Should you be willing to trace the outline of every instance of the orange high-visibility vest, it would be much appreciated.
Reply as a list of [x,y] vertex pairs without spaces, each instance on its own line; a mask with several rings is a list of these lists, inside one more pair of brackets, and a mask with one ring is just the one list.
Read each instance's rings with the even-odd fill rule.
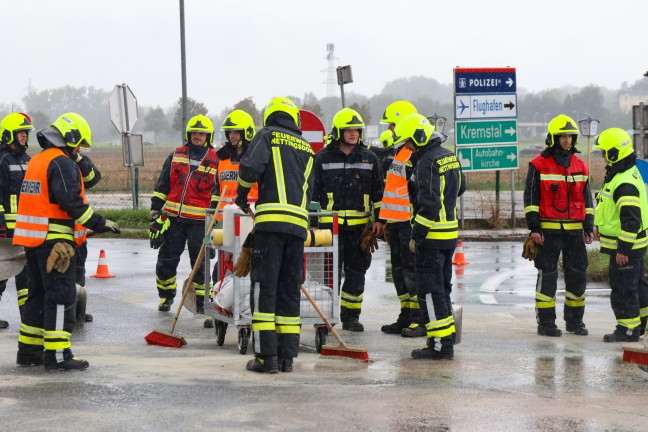
[[[32,158],[28,166],[21,189],[13,244],[29,247],[36,247],[42,244],[47,240],[66,240],[80,244],[76,241],[75,228],[75,223],[59,205],[51,203],[49,199],[49,187],[47,179],[48,166],[54,158],[66,154],[59,148],[51,148],[41,152]],[[81,193],[85,203],[84,184],[81,180]],[[56,223],[50,224],[50,219],[57,219]]]
[[[220,194],[219,201],[223,201],[221,208],[229,204],[233,204],[237,194],[238,180],[238,173],[240,162],[233,162],[230,158],[219,160],[218,165],[217,177],[219,182]],[[256,203],[258,196],[258,183],[255,183],[248,193],[248,203]],[[218,221],[222,220],[223,214],[218,214],[217,219]],[[223,192],[227,185],[227,189],[223,195]]]
[[384,219],[390,221],[406,221],[410,219],[410,203],[408,189],[408,181],[406,175],[406,164],[413,152],[403,147],[397,154],[390,166],[387,176],[382,200],[382,204],[379,215],[379,219]]

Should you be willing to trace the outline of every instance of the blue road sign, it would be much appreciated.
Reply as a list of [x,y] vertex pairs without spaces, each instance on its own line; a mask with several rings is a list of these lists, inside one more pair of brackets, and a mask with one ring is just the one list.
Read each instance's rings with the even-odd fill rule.
[[455,86],[455,94],[500,93],[512,93],[516,92],[516,68],[454,68]]

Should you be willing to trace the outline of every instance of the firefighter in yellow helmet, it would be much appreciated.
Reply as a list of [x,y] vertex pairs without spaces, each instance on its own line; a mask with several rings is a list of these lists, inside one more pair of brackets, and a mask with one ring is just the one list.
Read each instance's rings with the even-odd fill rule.
[[416,254],[416,281],[421,318],[426,330],[427,342],[423,348],[413,350],[411,356],[417,359],[438,360],[454,358],[454,346],[456,334],[451,299],[452,258],[457,244],[458,232],[457,206],[459,197],[465,190],[465,179],[455,153],[441,146],[446,139],[444,135],[437,133],[426,117],[413,112],[397,123],[394,132],[394,146],[401,145],[419,155],[418,160],[410,181],[410,194],[413,206],[413,217],[412,238],[410,242],[410,251]]
[[43,150],[30,160],[23,181],[17,215],[13,244],[24,246],[26,251],[29,295],[24,307],[18,342],[17,363],[22,366],[44,365],[46,370],[74,370],[88,368],[88,362],[74,357],[71,348],[71,337],[75,321],[74,305],[76,296],[75,246],[80,244],[82,230],[87,228],[99,233],[121,233],[118,225],[96,213],[86,201],[81,171],[74,161],[81,147],[89,148],[92,144],[91,130],[86,120],[75,112],[61,115],[51,126],[36,133],[38,141]]
[[[156,284],[160,301],[157,309],[162,312],[169,311],[176,295],[177,283],[176,277],[178,265],[186,245],[189,251],[190,265],[193,267],[201,249],[206,211],[218,195],[215,182],[218,159],[216,152],[212,147],[214,128],[211,120],[204,115],[196,115],[189,120],[186,126],[186,143],[175,149],[166,159],[155,187],[151,202],[149,237],[153,248],[159,248],[156,269]],[[197,310],[199,314],[204,313],[204,303],[205,289],[203,264],[193,280],[191,289],[195,289]]]
[[578,129],[576,121],[562,113],[548,123],[546,141],[547,149],[530,161],[524,192],[524,205],[526,221],[536,248],[534,264],[538,271],[535,300],[536,298],[537,335],[556,337],[562,336],[562,332],[556,324],[556,295],[558,275],[558,260],[562,252],[565,278],[564,318],[567,331],[577,335],[585,336],[589,333],[583,321],[585,305],[587,259],[586,244],[593,242],[593,204],[589,181],[589,169],[584,160],[577,156]]
[[[20,190],[30,156],[26,152],[29,140],[29,134],[34,127],[28,115],[21,113],[12,113],[0,120],[0,238],[13,238]],[[26,267],[15,278],[15,282],[19,309],[22,316],[23,306],[27,298],[27,278]],[[0,280],[0,299],[6,288],[7,280]],[[7,328],[10,323],[0,319],[0,329]]]
[[380,139],[385,147],[385,151],[382,158],[383,169],[386,176],[385,189],[380,214],[387,222],[385,229],[385,238],[389,240],[393,280],[396,291],[400,304],[400,312],[396,321],[382,326],[381,331],[388,334],[398,334],[404,337],[420,337],[426,335],[425,324],[421,318],[418,299],[415,271],[415,257],[409,249],[409,243],[411,236],[411,204],[409,195],[407,191],[407,183],[413,172],[416,155],[401,145],[394,146],[393,131],[397,124],[404,118],[413,113],[417,113],[415,106],[410,102],[401,100],[392,103],[386,108],[381,121],[388,124],[388,129],[383,132]]
[[312,173],[314,153],[308,141],[302,138],[300,113],[296,104],[286,97],[275,97],[267,105],[264,112],[264,126],[251,141],[249,150],[242,157],[239,169],[236,204],[245,211],[249,208],[248,195],[256,182],[259,186],[259,194],[256,206],[254,245],[251,263],[251,293],[252,327],[255,357],[246,364],[246,370],[264,373],[292,372],[293,360],[298,354],[300,334],[300,284],[304,282],[303,265],[304,241],[306,240],[309,221],[307,206],[311,199],[313,179]]
[[[384,222],[378,218],[383,190],[383,176],[378,157],[365,146],[362,140],[365,124],[359,113],[350,108],[344,108],[335,115],[332,123],[331,144],[319,151],[315,159],[314,175],[315,179],[313,201],[319,202],[322,210],[338,212],[339,224],[338,244],[339,248],[338,269],[340,279],[344,268],[345,281],[341,289],[341,313],[342,329],[356,332],[364,331],[364,325],[359,321],[365,285],[365,274],[371,263],[371,251],[361,249],[362,232],[371,233],[377,237],[382,237]],[[319,223],[325,228],[329,228],[333,217],[321,217]],[[375,222],[371,225],[372,215]]]
[[596,236],[600,241],[601,252],[610,256],[609,264],[610,302],[618,324],[612,333],[604,335],[604,342],[636,342],[645,331],[648,318],[648,290],[644,270],[644,258],[648,245],[648,204],[644,182],[636,166],[636,156],[631,138],[625,130],[617,128],[611,128],[602,132],[596,140],[594,148],[600,149],[607,166],[603,187],[597,196],[594,223],[596,227]]

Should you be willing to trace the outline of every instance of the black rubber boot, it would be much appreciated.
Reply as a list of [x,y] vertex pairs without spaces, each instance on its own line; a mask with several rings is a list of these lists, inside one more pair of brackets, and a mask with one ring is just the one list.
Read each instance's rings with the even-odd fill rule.
[[43,354],[42,350],[39,352],[35,351],[32,353],[27,353],[18,351],[17,356],[17,365],[22,367],[39,366],[43,366]]
[[203,324],[203,327],[206,328],[214,328],[213,318],[206,318]]
[[4,329],[9,327],[9,323],[7,321],[1,320],[0,321],[0,329]]
[[555,337],[559,337],[562,336],[562,332],[555,324],[551,323],[547,324],[539,324],[537,328],[537,334],[543,336]]
[[637,329],[639,328],[631,329],[617,326],[613,333],[604,335],[603,341],[612,343],[617,342],[638,342],[640,339],[640,331]]
[[171,298],[160,298],[160,303],[158,309],[158,310],[162,312],[166,312],[170,311],[170,308],[173,303],[173,299]]
[[342,329],[354,332],[364,332],[364,326],[359,321],[355,320],[354,320],[343,322],[343,324]]
[[454,340],[451,336],[441,338],[441,342],[435,343],[434,339],[428,339],[427,345],[421,349],[416,349],[411,352],[411,356],[415,359],[440,360],[452,360],[454,357]]
[[585,325],[581,320],[580,322],[574,323],[566,323],[566,331],[570,333],[572,333],[576,335],[584,336],[588,335],[588,331]]
[[86,313],[84,321],[87,322],[93,322],[93,315]]
[[287,357],[285,358],[280,358],[279,361],[279,368],[281,372],[292,372],[293,368],[293,358],[291,357]]
[[397,322],[395,322],[391,324],[387,324],[382,326],[381,329],[382,332],[388,334],[401,334],[402,330],[408,327],[409,323],[396,321]]
[[89,364],[86,360],[78,359],[72,355],[70,350],[66,349],[64,355],[64,360],[60,362],[57,361],[54,351],[45,351],[43,358],[43,362],[45,370],[54,371],[56,370],[60,371],[83,370],[88,368]]
[[256,356],[256,357],[248,362],[246,366],[246,370],[262,373],[268,373],[272,374],[280,372],[279,371],[277,356],[268,356],[264,358],[260,356]]
[[427,336],[427,331],[425,327],[420,325],[416,323],[412,323],[409,327],[402,330],[401,335],[401,336],[405,337],[409,337],[411,338]]
[[200,296],[199,295],[196,299],[196,304],[197,314],[204,314],[204,298]]

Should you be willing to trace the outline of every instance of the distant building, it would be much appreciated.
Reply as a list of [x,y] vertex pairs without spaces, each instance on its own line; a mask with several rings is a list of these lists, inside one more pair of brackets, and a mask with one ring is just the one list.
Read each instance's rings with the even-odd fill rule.
[[644,95],[635,95],[625,94],[620,96],[619,101],[619,105],[622,111],[627,112],[631,112],[632,106],[637,105],[642,102],[648,106],[648,96]]

